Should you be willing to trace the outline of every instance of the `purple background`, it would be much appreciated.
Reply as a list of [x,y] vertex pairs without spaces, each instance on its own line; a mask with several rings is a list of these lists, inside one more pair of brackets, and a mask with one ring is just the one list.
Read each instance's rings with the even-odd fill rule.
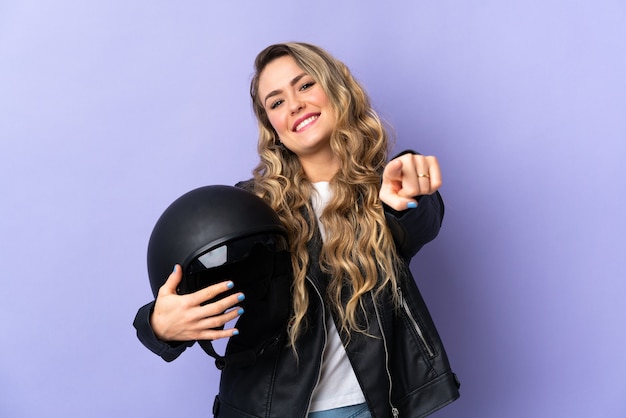
[[248,177],[256,161],[256,129],[247,94],[255,54],[269,43],[301,39],[321,45],[346,62],[368,90],[379,113],[396,128],[397,149],[412,148],[438,156],[443,169],[447,215],[441,235],[416,258],[413,267],[462,383],[462,398],[436,417],[626,417],[625,235],[626,79],[626,4],[622,0],[574,1],[568,0],[367,2],[363,1],[267,2],[57,1],[0,1],[0,255],[2,263],[0,314],[0,417],[208,416],[219,378],[212,363],[197,346],[169,365],[150,353],[136,340],[131,323],[138,307],[151,299],[145,268],[146,241],[158,216],[171,201],[188,190],[206,184],[229,184]]

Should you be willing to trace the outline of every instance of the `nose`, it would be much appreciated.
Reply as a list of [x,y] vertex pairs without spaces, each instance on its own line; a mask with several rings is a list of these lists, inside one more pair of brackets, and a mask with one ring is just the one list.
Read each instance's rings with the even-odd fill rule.
[[305,106],[304,102],[300,100],[296,99],[295,99],[293,100],[292,100],[290,105],[291,113],[294,114],[295,114],[301,111]]

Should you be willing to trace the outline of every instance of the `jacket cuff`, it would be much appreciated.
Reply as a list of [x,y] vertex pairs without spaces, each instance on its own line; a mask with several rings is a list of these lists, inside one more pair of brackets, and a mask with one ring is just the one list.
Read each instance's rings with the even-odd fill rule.
[[421,196],[420,202],[416,208],[398,212],[385,205],[385,217],[392,234],[400,255],[406,260],[410,260],[421,248],[421,247],[435,238],[438,234],[442,223],[444,212],[444,204],[438,191],[433,194]]

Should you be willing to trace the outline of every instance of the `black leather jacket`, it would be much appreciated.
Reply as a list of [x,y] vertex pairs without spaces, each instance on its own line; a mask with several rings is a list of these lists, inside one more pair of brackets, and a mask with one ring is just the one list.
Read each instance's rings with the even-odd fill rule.
[[[380,418],[425,416],[458,399],[459,382],[451,370],[443,345],[424,302],[408,267],[408,263],[421,247],[438,234],[444,211],[443,203],[439,194],[422,196],[416,209],[399,212],[385,207],[387,222],[393,234],[399,252],[407,264],[400,281],[400,309],[394,309],[389,292],[378,295],[375,303],[372,292],[364,296],[365,317],[360,322],[367,325],[367,334],[353,333],[348,344],[346,335],[341,335],[348,356],[360,384],[373,417]],[[326,340],[325,319],[329,312],[324,303],[325,290],[328,279],[316,264],[321,246],[320,234],[309,245],[312,260],[307,276],[310,303],[307,328],[297,341],[297,358],[291,348],[286,346],[286,334],[267,347],[255,365],[243,367],[228,367],[221,372],[220,390],[213,407],[215,416],[225,418],[263,417],[274,418],[306,417],[313,390],[319,378],[322,355]],[[148,321],[154,303],[150,303],[139,310],[134,323],[139,338],[147,347],[167,361],[174,359],[194,342],[173,346],[156,339]]]

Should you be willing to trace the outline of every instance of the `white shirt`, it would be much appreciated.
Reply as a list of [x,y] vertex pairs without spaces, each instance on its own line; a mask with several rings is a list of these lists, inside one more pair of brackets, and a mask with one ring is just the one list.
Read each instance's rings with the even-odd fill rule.
[[[365,398],[356,377],[348,358],[331,315],[327,311],[326,320],[326,326],[327,338],[322,360],[321,373],[318,383],[313,392],[310,412],[320,411],[358,404],[365,402]],[[316,193],[312,197],[312,203],[323,239],[325,239],[325,230],[319,218],[332,196],[328,182],[313,183]]]

